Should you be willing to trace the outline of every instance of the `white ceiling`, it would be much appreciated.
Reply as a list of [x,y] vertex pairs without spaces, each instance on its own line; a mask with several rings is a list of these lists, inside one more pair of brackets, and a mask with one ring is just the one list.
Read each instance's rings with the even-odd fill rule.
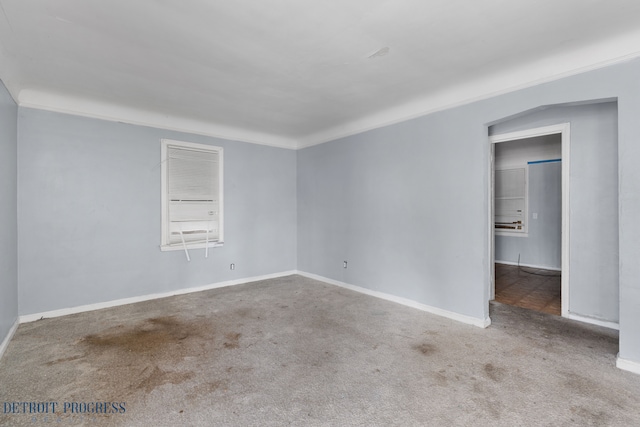
[[0,77],[20,105],[293,148],[311,145],[447,107],[632,57],[640,52],[640,0],[339,0],[0,0]]

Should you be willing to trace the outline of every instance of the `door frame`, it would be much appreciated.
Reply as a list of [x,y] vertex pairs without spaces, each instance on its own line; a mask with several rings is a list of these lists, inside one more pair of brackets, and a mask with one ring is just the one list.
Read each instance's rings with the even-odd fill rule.
[[494,216],[495,144],[505,142],[560,133],[561,141],[562,165],[561,169],[562,191],[562,199],[561,208],[562,212],[561,229],[561,316],[569,317],[570,250],[570,123],[562,123],[560,124],[489,136],[489,223],[490,283],[489,301],[495,299],[495,239]]

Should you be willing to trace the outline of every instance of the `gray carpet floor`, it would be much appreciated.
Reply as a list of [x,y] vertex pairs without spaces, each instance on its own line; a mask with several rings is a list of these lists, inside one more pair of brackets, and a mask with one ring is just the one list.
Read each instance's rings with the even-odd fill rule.
[[268,426],[298,425],[321,426],[640,426],[640,376],[614,368],[619,339],[615,331],[496,303],[491,306],[492,327],[482,329],[298,276],[281,278],[22,324],[0,362],[0,398],[5,410],[29,411],[29,406],[12,402],[47,402],[48,413],[0,413],[0,425]]

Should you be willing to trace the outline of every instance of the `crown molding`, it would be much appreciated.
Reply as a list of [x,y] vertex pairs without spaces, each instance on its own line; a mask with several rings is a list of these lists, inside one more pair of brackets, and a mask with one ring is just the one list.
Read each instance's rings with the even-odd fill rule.
[[289,138],[227,126],[181,117],[167,115],[135,108],[55,93],[37,89],[24,89],[19,92],[18,101],[19,106],[110,121],[150,127],[174,131],[213,137],[223,139],[288,149],[297,149],[297,141]]
[[288,149],[301,149],[336,140],[371,130],[395,124],[433,113],[457,107],[545,83],[624,62],[640,57],[640,30],[593,43],[568,52],[559,52],[550,56],[456,85],[428,95],[418,100],[394,107],[315,133],[296,139],[289,136],[270,134],[187,118],[167,115],[154,112],[31,88],[17,89],[19,84],[6,66],[1,69],[5,84],[19,106],[106,120],[219,138]]
[[461,106],[530,87],[629,61],[640,57],[640,30],[620,36],[600,41],[569,52],[560,52],[545,58],[495,73],[445,89],[437,93],[432,93],[418,100],[398,106],[301,138],[297,146],[298,150],[358,134],[375,129],[395,124],[437,112]]

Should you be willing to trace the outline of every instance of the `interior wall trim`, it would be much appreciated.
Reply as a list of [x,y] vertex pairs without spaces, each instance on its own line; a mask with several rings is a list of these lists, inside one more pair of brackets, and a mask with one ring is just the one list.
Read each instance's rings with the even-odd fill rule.
[[302,149],[417,118],[441,111],[462,106],[531,87],[633,60],[639,57],[640,30],[631,33],[605,40],[593,46],[573,52],[558,54],[536,64],[524,64],[518,67],[504,70],[500,73],[480,77],[403,104],[314,133],[297,137],[272,134],[214,123],[163,114],[155,112],[27,87],[20,87],[11,79],[6,79],[5,84],[11,95],[19,106],[132,124],[251,143],[291,149]]
[[621,358],[618,353],[618,355],[616,361],[616,366],[620,369],[634,373],[640,375],[640,363],[634,361],[628,360]]
[[151,111],[147,111],[136,108],[85,99],[68,95],[47,92],[34,89],[23,89],[16,101],[20,107],[36,109],[108,121],[123,123],[191,134],[207,136],[232,141],[239,141],[254,144],[289,149],[297,149],[297,140],[282,136],[241,129],[235,127],[177,116],[169,116]]
[[20,323],[26,323],[36,321],[45,318],[52,318],[101,309],[113,307],[174,296],[231,286],[297,274],[296,271],[286,271],[277,273],[250,277],[225,281],[197,287],[184,288],[162,293],[157,293],[134,297],[114,300],[105,302],[90,304],[55,310],[32,314],[22,315],[18,318]]
[[386,300],[400,304],[443,317],[445,317],[463,323],[483,328],[487,328],[491,323],[491,319],[487,317],[483,319],[464,315],[420,303],[413,300],[369,289],[335,280],[314,274],[300,271],[297,273],[302,276],[330,284],[351,290],[360,293]]
[[7,348],[17,329],[19,324],[19,319],[17,318],[4,339],[0,345],[0,359],[1,361],[3,355]]
[[577,314],[569,312],[566,317],[570,319],[583,322],[616,330],[619,330],[619,323],[611,321],[603,320]]
[[522,267],[531,268],[541,269],[553,271],[562,271],[561,268],[555,267],[543,266],[530,264],[520,263],[508,261],[499,260],[495,260],[495,263],[498,264],[513,266],[518,266]]
[[534,64],[526,64],[513,68],[505,68],[502,72],[480,77],[440,91],[402,105],[392,107],[384,111],[300,138],[297,148],[301,149],[398,123],[434,113],[466,105],[573,76],[630,61],[640,57],[638,46],[640,39],[640,30],[614,38],[604,40],[595,45],[569,53],[565,52],[556,54]]

